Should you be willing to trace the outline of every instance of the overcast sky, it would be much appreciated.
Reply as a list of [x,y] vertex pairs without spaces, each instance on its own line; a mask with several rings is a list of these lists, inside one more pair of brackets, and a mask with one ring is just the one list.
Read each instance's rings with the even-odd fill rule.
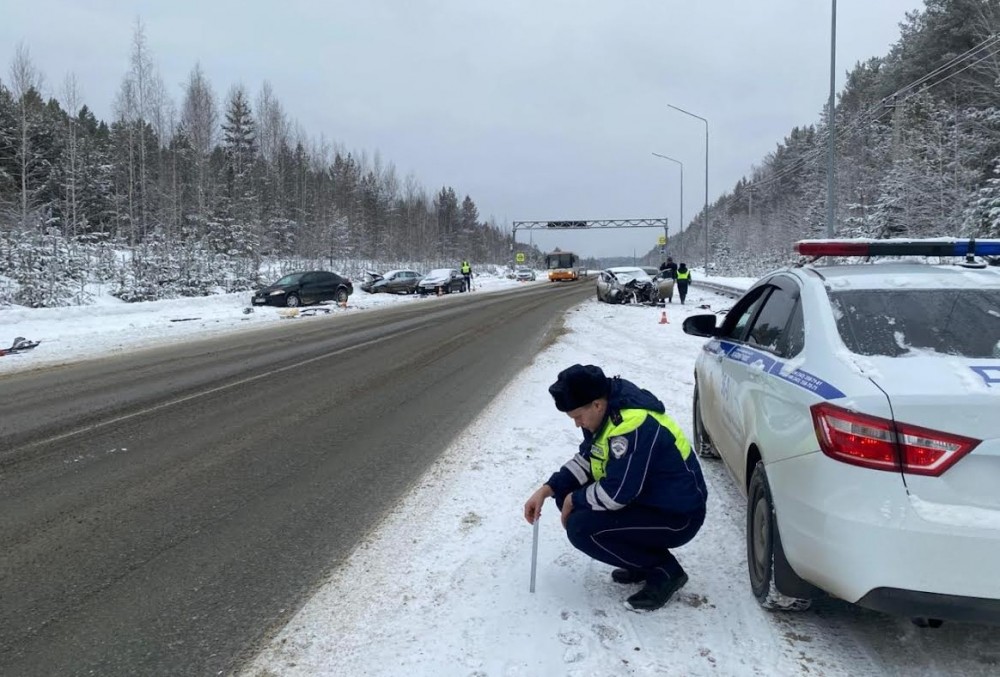
[[[483,218],[511,221],[668,217],[672,234],[679,219],[679,167],[650,155],[656,151],[684,162],[684,218],[689,221],[704,203],[704,123],[667,108],[670,103],[710,120],[709,199],[728,189],[796,126],[815,122],[828,94],[831,0],[711,0],[502,0],[337,0],[120,2],[116,0],[2,0],[0,35],[1,78],[6,81],[16,45],[23,41],[45,79],[45,94],[59,96],[66,73],[75,73],[85,101],[102,119],[110,119],[113,100],[126,71],[136,18],[144,23],[148,47],[175,102],[181,103],[185,80],[198,61],[221,101],[232,84],[242,82],[255,98],[262,81],[269,81],[287,111],[309,134],[394,163],[402,176],[411,173],[432,193],[445,184],[473,197]],[[837,58],[838,90],[855,62],[886,53],[899,36],[898,25],[907,11],[923,7],[920,0],[842,0],[838,3]],[[646,252],[663,232],[654,228],[560,234],[518,232],[518,241],[576,250],[586,255],[628,255]]]

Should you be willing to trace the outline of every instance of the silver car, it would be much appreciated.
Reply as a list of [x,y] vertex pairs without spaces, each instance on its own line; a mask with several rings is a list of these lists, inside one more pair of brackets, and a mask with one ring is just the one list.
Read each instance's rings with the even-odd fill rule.
[[518,266],[515,271],[515,279],[518,281],[532,281],[536,280],[536,274],[534,270],[525,266]]
[[655,267],[651,267],[643,266],[642,268],[653,280],[658,289],[659,297],[661,303],[664,299],[668,302],[672,302],[675,279],[666,276],[666,271],[662,271]]
[[664,299],[671,300],[673,292],[673,279],[653,278],[640,267],[613,267],[601,271],[597,277],[596,288],[597,300],[611,304],[640,303],[656,305],[661,303]]

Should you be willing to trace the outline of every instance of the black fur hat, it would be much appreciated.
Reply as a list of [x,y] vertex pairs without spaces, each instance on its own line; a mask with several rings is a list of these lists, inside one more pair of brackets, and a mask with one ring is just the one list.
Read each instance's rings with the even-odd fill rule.
[[585,365],[575,364],[559,373],[556,382],[549,387],[549,391],[553,398],[557,409],[562,412],[566,412],[576,409],[608,395],[610,388],[609,380],[601,368],[593,365]]

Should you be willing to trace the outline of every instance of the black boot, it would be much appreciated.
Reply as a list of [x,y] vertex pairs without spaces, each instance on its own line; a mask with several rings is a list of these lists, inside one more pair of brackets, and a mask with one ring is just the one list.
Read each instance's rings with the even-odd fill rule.
[[660,608],[671,598],[673,594],[686,584],[688,576],[682,573],[679,577],[660,579],[647,581],[642,589],[628,598],[625,604],[631,609],[637,611],[652,611]]
[[622,584],[631,584],[644,582],[646,579],[646,575],[643,571],[621,568],[617,568],[612,571],[612,578],[614,582]]

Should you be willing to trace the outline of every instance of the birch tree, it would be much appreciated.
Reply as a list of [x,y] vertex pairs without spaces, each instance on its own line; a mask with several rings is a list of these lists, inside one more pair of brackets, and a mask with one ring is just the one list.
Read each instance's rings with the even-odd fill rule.
[[66,107],[67,145],[65,157],[68,165],[65,173],[66,181],[65,190],[66,198],[65,215],[68,222],[67,232],[72,238],[77,235],[79,222],[77,198],[77,188],[80,170],[78,155],[78,122],[77,118],[82,102],[78,83],[75,75],[71,72],[66,76],[63,86],[64,103]]
[[166,97],[161,79],[155,69],[147,44],[144,27],[140,20],[136,19],[133,33],[128,70],[124,76],[115,103],[115,111],[119,127],[117,136],[126,148],[120,149],[129,169],[122,172],[120,182],[125,184],[124,191],[128,206],[129,240],[134,243],[145,239],[151,228],[151,219],[157,208],[155,185],[157,179],[151,177],[154,167],[157,178],[163,173],[160,158],[160,142],[163,130],[163,101]]
[[268,231],[276,227],[283,231],[286,223],[284,214],[280,207],[280,196],[284,183],[289,131],[289,123],[287,117],[270,84],[266,80],[262,86],[256,102],[256,124],[259,154],[264,166],[259,201],[260,214],[259,218],[262,223],[269,224]]
[[33,166],[33,150],[31,142],[31,128],[38,118],[40,105],[39,91],[41,87],[42,79],[31,59],[29,49],[21,42],[15,50],[15,54],[10,70],[12,93],[17,107],[18,141],[16,152],[19,167],[20,181],[20,221],[22,230],[27,230],[28,226],[30,177]]
[[181,130],[190,152],[190,159],[193,166],[197,228],[202,235],[208,218],[208,172],[210,155],[215,145],[218,132],[218,114],[213,92],[201,69],[200,65],[196,64],[189,76],[181,112]]

